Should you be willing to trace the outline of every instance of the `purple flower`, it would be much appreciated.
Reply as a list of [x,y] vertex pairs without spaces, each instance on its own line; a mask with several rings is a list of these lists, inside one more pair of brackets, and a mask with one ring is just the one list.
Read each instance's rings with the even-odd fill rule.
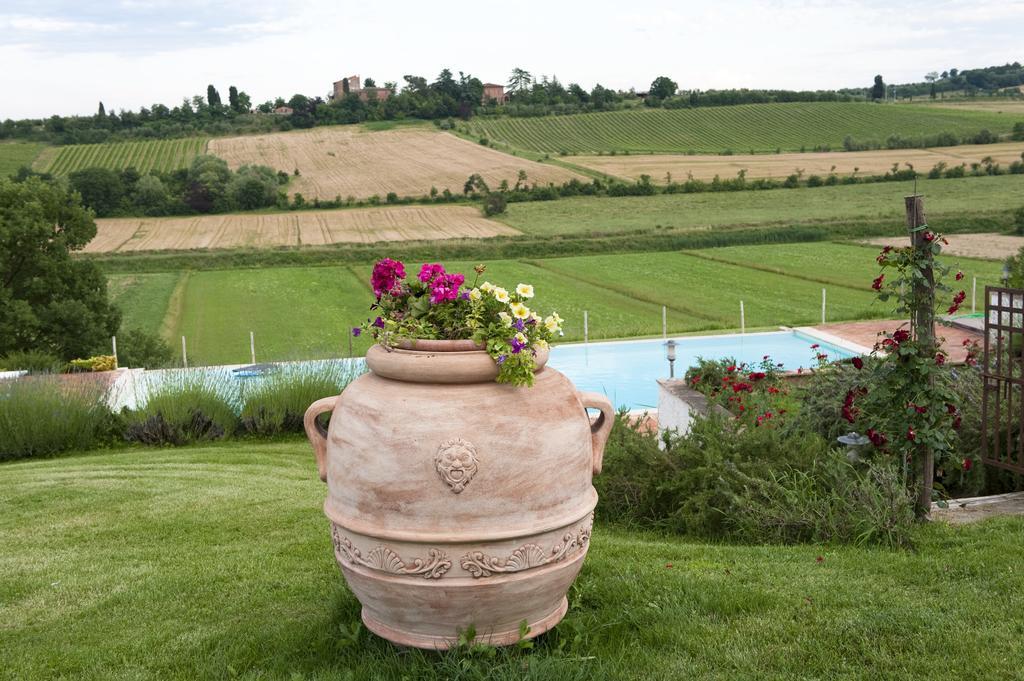
[[371,277],[371,284],[378,301],[384,293],[396,293],[399,289],[399,281],[405,277],[404,263],[389,258],[385,258],[375,264]]
[[523,320],[517,318],[513,323],[514,328],[518,331],[523,331],[525,327]]
[[377,316],[372,325],[375,327],[383,329],[385,326],[384,322],[381,317]]
[[351,330],[352,336],[356,337],[360,337],[362,329],[359,327],[353,327]]
[[513,354],[518,354],[527,344],[520,342],[517,338],[513,337],[510,342],[511,348]]
[[497,357],[496,361],[499,366],[503,364],[506,361],[507,357],[505,354],[501,354]]
[[468,301],[470,299],[469,292],[464,291],[459,297],[463,300],[467,300]]

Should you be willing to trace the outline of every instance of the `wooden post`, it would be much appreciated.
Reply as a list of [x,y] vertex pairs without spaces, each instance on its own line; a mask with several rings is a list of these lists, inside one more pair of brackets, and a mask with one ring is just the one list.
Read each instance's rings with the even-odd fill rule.
[[186,340],[184,334],[181,338],[182,352],[183,367],[186,368],[188,367],[187,361]]
[[822,296],[821,317],[821,321],[823,325],[826,323],[826,288],[822,287]]
[[978,277],[974,276],[972,282],[972,301],[971,310],[972,314],[976,314],[976,300],[977,282],[977,278]]
[[254,338],[254,332],[250,330],[250,343],[251,361],[252,365],[256,363],[255,349]]
[[585,309],[583,315],[583,320],[584,342],[588,344],[589,337],[588,339],[589,334],[588,327],[588,313]]
[[[918,343],[919,353],[932,358],[937,351],[934,324],[935,296],[933,262],[930,244],[925,238],[927,230],[922,196],[916,194],[905,198],[906,220],[914,252],[921,255],[924,262],[921,270],[923,277],[913,288],[911,293],[912,305],[911,333]],[[932,491],[934,480],[934,453],[929,446],[921,445],[918,449],[920,487],[918,491],[917,506],[916,510],[918,517],[925,518],[930,514]]]
[[117,348],[116,335],[111,337],[112,345],[112,352],[114,359],[114,367],[115,369],[119,368],[118,363],[118,357]]
[[741,334],[745,334],[745,319],[744,302],[740,299],[740,316],[741,330]]

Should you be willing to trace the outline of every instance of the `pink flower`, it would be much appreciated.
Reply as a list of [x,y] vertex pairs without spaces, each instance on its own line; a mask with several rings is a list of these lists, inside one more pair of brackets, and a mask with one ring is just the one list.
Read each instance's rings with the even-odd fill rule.
[[425,263],[422,266],[418,277],[420,281],[426,283],[432,281],[437,276],[445,273],[444,267],[440,263],[429,264]]
[[433,305],[456,300],[459,295],[459,288],[464,282],[464,278],[463,274],[454,273],[450,274],[438,274],[431,280],[430,285],[431,290],[430,301]]
[[399,281],[404,278],[406,274],[403,263],[389,258],[385,258],[377,262],[373,269],[371,277],[371,283],[375,296],[379,299],[385,293],[392,294],[397,293],[400,288]]

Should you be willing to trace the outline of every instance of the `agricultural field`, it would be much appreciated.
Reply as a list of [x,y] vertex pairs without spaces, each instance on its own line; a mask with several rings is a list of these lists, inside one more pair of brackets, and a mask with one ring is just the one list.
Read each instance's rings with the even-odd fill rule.
[[131,167],[143,173],[151,170],[171,171],[188,166],[194,158],[206,150],[207,138],[188,138],[74,145],[48,147],[36,160],[33,166],[35,170],[63,176],[88,167],[100,167],[118,170]]
[[[770,224],[789,225],[807,222],[830,222],[859,219],[892,219],[896,225],[901,224],[904,214],[903,196],[914,192],[914,182],[889,182],[883,183],[795,189],[666,195],[615,198],[583,197],[553,201],[509,204],[507,212],[499,219],[509,226],[528,234],[546,235],[601,232],[610,233],[659,227],[680,230],[708,229],[721,226]],[[925,196],[927,216],[936,217],[1011,210],[1024,205],[1024,175],[1000,176],[918,181],[917,190]]]
[[288,186],[290,192],[319,199],[384,197],[392,191],[400,196],[420,196],[428,194],[432,187],[442,193],[446,188],[458,195],[470,174],[480,174],[491,187],[497,187],[503,179],[514,185],[520,170],[525,171],[530,183],[560,183],[579,176],[564,168],[512,156],[438,130],[430,126],[399,126],[373,132],[359,126],[346,125],[280,133],[215,139],[210,142],[210,152],[225,159],[233,169],[245,164],[261,164],[293,174],[298,171]]
[[928,101],[921,103],[927,106],[960,110],[969,110],[1006,113],[1024,116],[1024,97],[1019,98],[978,98]]
[[517,230],[496,221],[484,218],[477,206],[423,206],[414,205],[362,209],[211,215],[164,218],[97,218],[97,236],[83,250],[88,253],[259,247],[318,245],[345,242],[369,243],[386,241],[447,239],[465,237],[477,238],[520,234]]
[[[949,238],[949,245],[943,247],[943,252],[960,257],[1003,261],[1009,256],[1018,253],[1024,246],[1024,236],[1016,236],[1000,234],[981,233],[977,234],[957,234]],[[909,238],[880,237],[865,240],[865,242],[879,247],[887,245],[900,246],[909,245]]]
[[718,176],[724,179],[735,177],[742,169],[748,178],[782,178],[801,171],[804,178],[813,175],[826,176],[832,173],[840,175],[883,175],[895,164],[902,168],[911,166],[920,172],[926,172],[940,162],[952,167],[963,164],[968,167],[987,158],[1005,167],[1012,162],[1024,160],[1024,141],[925,149],[880,150],[859,152],[823,152],[742,155],[678,155],[674,154],[575,156],[571,163],[609,175],[636,180],[647,174],[655,184],[665,184],[669,175],[675,181],[685,181],[688,176],[708,180]]
[[469,124],[470,134],[520,149],[544,153],[593,154],[599,152],[660,153],[692,153],[751,152],[797,151],[805,148],[826,147],[840,150],[846,135],[860,141],[874,140],[884,142],[889,136],[918,137],[946,132],[961,136],[974,134],[985,128],[995,133],[1008,133],[1016,121],[1024,120],[1024,113],[941,108],[928,106],[822,102],[810,103],[759,104],[672,110],[650,109],[527,118],[476,119]]
[[[485,279],[510,287],[522,281],[536,286],[538,312],[558,311],[565,319],[565,342],[583,340],[583,310],[589,313],[589,335],[592,340],[661,334],[661,306],[667,307],[669,332],[679,334],[739,328],[739,302],[744,300],[747,328],[815,324],[821,321],[821,288],[828,290],[828,320],[832,321],[888,317],[890,308],[877,304],[869,282],[877,273],[874,249],[858,245],[819,243],[720,248],[693,251],[488,261]],[[161,325],[166,337],[176,343],[185,334],[192,361],[212,364],[245,362],[249,360],[248,331],[255,332],[258,361],[346,356],[366,352],[368,338],[351,339],[349,329],[367,318],[372,297],[367,283],[371,266],[278,267],[192,272],[184,281],[184,290],[171,295],[169,289],[183,284],[171,274],[164,278],[117,275],[118,300],[151,300],[150,315],[163,305],[168,307]],[[959,265],[969,277],[978,276],[979,286],[998,281],[1000,263],[961,259]],[[470,273],[474,262],[448,262],[450,269]],[[141,306],[135,305],[126,315],[129,320],[140,319]],[[406,270],[414,277],[419,263],[409,262]],[[151,317],[147,329],[157,324]]]
[[0,178],[12,175],[24,166],[30,166],[43,149],[43,145],[34,143],[6,142],[0,144]]

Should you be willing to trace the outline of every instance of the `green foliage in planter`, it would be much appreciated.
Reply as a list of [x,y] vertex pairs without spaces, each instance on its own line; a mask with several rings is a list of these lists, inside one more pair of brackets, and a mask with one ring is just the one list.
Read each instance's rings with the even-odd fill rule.
[[199,441],[220,439],[234,435],[239,427],[238,393],[232,377],[200,371],[183,370],[167,374],[150,394],[144,406],[129,415],[125,436],[128,441],[152,445],[180,445]]
[[329,362],[304,363],[300,366],[284,366],[270,376],[246,385],[243,391],[244,403],[241,413],[242,428],[248,433],[261,436],[269,436],[285,433],[303,433],[303,416],[309,405],[317,399],[338,394],[360,373],[345,363]]
[[17,380],[0,382],[0,460],[50,455],[66,450],[91,448],[99,445],[111,425],[111,415],[104,400],[105,387],[90,379],[62,380],[55,377],[33,377]]
[[0,358],[0,370],[11,371],[23,370],[32,373],[59,373],[65,363],[55,355],[43,351],[33,350],[27,351],[17,351],[11,352]]
[[[789,427],[755,426],[748,420],[714,416],[695,419],[688,435],[659,437],[652,433],[637,432],[620,413],[606,451],[603,473],[594,480],[602,500],[597,510],[602,519],[706,537],[741,539],[755,542],[802,541],[879,542],[892,545],[904,544],[914,516],[908,495],[894,497],[891,489],[877,486],[889,480],[870,470],[863,472],[846,463],[844,454],[833,451],[818,434]],[[781,514],[781,503],[789,504]],[[864,505],[865,499],[878,500]]]

